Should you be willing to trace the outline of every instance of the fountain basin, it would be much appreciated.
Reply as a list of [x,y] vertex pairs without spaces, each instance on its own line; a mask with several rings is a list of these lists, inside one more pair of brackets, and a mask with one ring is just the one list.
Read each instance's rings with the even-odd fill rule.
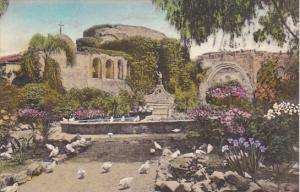
[[173,129],[180,129],[182,133],[187,131],[194,127],[199,126],[199,122],[192,120],[166,120],[162,121],[149,121],[127,122],[107,122],[83,121],[65,122],[61,122],[62,132],[73,134],[87,134],[91,135],[96,134],[105,134],[109,133],[120,134],[131,134],[154,133],[173,133]]

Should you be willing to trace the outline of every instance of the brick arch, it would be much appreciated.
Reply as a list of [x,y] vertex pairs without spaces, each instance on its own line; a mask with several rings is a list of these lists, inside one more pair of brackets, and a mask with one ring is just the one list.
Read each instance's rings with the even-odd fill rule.
[[208,70],[206,74],[206,77],[200,85],[199,88],[199,99],[201,104],[207,104],[206,101],[206,91],[216,83],[216,79],[220,78],[221,74],[226,77],[229,76],[233,73],[235,73],[240,78],[230,80],[237,80],[246,91],[247,93],[247,97],[251,99],[253,98],[253,86],[251,83],[249,76],[244,69],[237,64],[233,62],[228,62],[224,61],[226,62],[221,62],[215,65]]

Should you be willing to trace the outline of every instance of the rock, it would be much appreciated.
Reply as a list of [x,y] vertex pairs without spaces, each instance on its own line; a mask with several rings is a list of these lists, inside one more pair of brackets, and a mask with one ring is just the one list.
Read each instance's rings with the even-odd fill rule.
[[182,184],[185,192],[191,192],[192,190],[192,183],[188,182],[186,182],[182,183]]
[[37,176],[41,174],[43,170],[43,167],[41,163],[34,163],[30,165],[29,165],[27,169],[27,175],[30,176]]
[[164,148],[162,152],[162,156],[165,157],[166,156],[170,156],[172,153],[172,151],[167,148]]
[[0,188],[2,188],[6,186],[13,185],[14,182],[14,178],[12,174],[6,173],[4,173],[0,175]]
[[161,185],[160,186],[161,192],[185,192],[184,190],[184,186],[178,182],[176,181],[163,181]]
[[261,186],[260,188],[256,183],[252,182],[249,184],[249,189],[245,192],[262,192]]
[[168,161],[164,159],[160,159],[159,163],[159,167],[157,167],[161,170],[168,170],[169,165],[169,161]]
[[27,171],[25,170],[23,171],[22,171],[14,175],[14,182],[17,182],[19,184],[23,184],[32,179],[31,178],[31,177],[27,175]]
[[200,183],[195,183],[197,184],[192,185],[192,192],[204,192],[201,187]]
[[263,180],[258,180],[257,182],[261,187],[264,192],[275,192],[279,191],[276,189],[278,188],[276,184],[269,181]]
[[239,191],[238,191],[236,187],[232,185],[227,185],[229,186],[224,187],[217,191],[220,192],[241,192]]
[[59,163],[62,162],[63,162],[68,158],[66,154],[60,154],[58,155],[54,158],[52,159]]
[[234,185],[239,190],[245,191],[249,189],[249,183],[246,179],[239,175],[235,172],[229,171],[227,171],[224,176],[225,180],[230,184]]
[[297,192],[299,191],[299,187],[297,185],[290,183],[282,183],[280,186],[280,191],[283,192]]
[[224,175],[224,173],[219,171],[214,171],[211,176],[208,177],[213,181],[225,180]]
[[178,157],[179,158],[194,158],[195,156],[195,154],[193,153],[188,153],[184,154]]
[[150,38],[156,40],[161,40],[167,37],[163,33],[144,27],[139,26],[121,25],[100,25],[98,26],[94,26],[84,31],[83,36],[86,37],[93,37],[100,38],[103,42],[117,40],[128,39],[131,37],[139,36],[142,37]]
[[21,123],[17,126],[21,129],[19,130],[29,130],[30,129],[30,125],[26,124],[21,124]]

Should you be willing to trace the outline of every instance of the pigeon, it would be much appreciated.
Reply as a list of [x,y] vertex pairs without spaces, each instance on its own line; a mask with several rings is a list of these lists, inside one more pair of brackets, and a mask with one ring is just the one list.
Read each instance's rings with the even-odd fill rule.
[[1,188],[1,192],[17,192],[18,188],[18,183],[17,182],[15,183],[11,186],[7,186],[2,189]]
[[245,178],[247,178],[251,179],[252,177],[249,173],[245,172],[244,173]]
[[215,148],[210,144],[208,144],[207,147],[207,154],[211,153],[211,151]]
[[299,167],[298,163],[295,163],[292,167],[292,169],[298,170],[299,168]]
[[121,118],[121,122],[124,122],[125,120],[125,116],[122,116]]
[[125,189],[130,188],[130,185],[133,179],[133,177],[128,177],[124,178],[120,180],[119,185],[120,189]]
[[67,122],[68,120],[69,119],[63,118],[63,122]]
[[155,148],[161,150],[162,150],[161,144],[160,146],[155,140],[154,144]]
[[297,153],[299,152],[299,147],[295,146],[293,146],[293,150]]
[[141,166],[138,170],[139,174],[147,174],[148,171],[150,167],[150,164],[149,163],[151,162],[147,161],[145,163],[141,165]]
[[150,154],[153,154],[157,151],[153,148],[150,149]]
[[70,122],[74,122],[75,120],[74,116],[73,118],[70,118],[69,120]]
[[53,172],[53,171],[57,164],[56,165],[56,161],[53,161],[53,162],[47,165],[45,169],[46,174],[47,173],[49,173]]
[[4,152],[0,154],[0,158],[1,157],[5,159],[8,160],[12,159],[12,157],[10,153]]
[[102,168],[104,172],[105,173],[109,172],[112,166],[112,163],[110,162],[104,162],[102,166]]
[[110,137],[108,138],[113,138],[111,137],[115,134],[111,133],[106,134]]
[[49,156],[50,157],[55,157],[59,154],[59,150],[58,147],[55,147],[51,152]]
[[180,129],[173,129],[172,132],[177,133],[178,133],[182,130]]
[[206,147],[207,149],[207,144],[203,144],[198,148],[201,150],[205,150]]
[[113,122],[114,121],[114,117],[112,116],[111,115],[110,122]]
[[140,117],[138,115],[133,121],[135,122],[140,121]]
[[170,157],[174,158],[173,159],[179,156],[180,155],[180,151],[178,150],[175,151],[175,152],[170,155]]
[[69,144],[68,143],[65,147],[68,152],[73,153],[75,152],[75,149],[73,147],[73,143]]
[[55,148],[53,145],[49,144],[45,144],[45,145],[49,151],[53,151]]
[[79,170],[78,168],[77,175],[77,179],[84,179],[86,175],[86,171],[80,168]]

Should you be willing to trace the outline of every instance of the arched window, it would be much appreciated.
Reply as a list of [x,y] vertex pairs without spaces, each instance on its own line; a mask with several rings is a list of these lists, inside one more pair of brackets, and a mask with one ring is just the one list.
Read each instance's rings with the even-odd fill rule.
[[119,60],[118,63],[118,79],[119,79],[123,80],[124,76],[123,78],[123,64],[122,60]]
[[113,62],[112,60],[108,60],[106,61],[105,70],[106,70],[105,73],[105,78],[108,79],[113,79],[114,77],[114,69]]
[[101,62],[99,58],[95,58],[94,60],[93,58],[92,69],[92,78],[100,78],[102,77],[101,66]]

